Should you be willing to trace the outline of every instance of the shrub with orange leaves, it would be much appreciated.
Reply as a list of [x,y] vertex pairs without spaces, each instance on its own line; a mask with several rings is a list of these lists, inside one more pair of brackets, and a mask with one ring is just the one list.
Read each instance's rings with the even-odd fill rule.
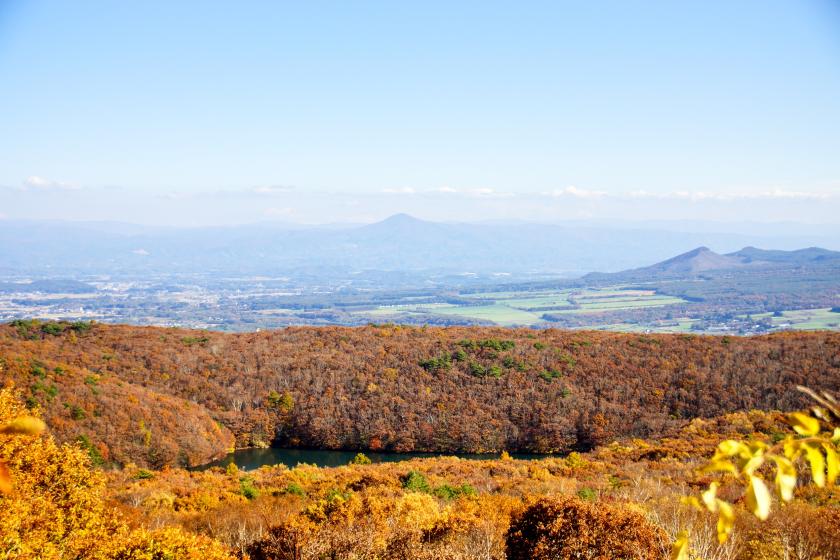
[[[206,538],[187,534],[179,529],[168,529],[160,532],[130,531],[123,521],[106,506],[103,497],[105,476],[90,468],[90,457],[85,451],[70,445],[58,446],[50,435],[39,435],[35,429],[10,429],[0,430],[0,463],[5,465],[10,482],[0,496],[0,557],[22,559],[36,558],[47,560],[71,558],[87,558],[97,560],[153,560],[165,558],[172,560],[232,560],[232,556],[221,545]],[[0,390],[0,426],[15,427],[26,412],[9,388]]]
[[602,504],[594,505],[575,498],[560,497],[540,499],[514,517],[507,535],[507,559],[512,560],[559,560],[583,558],[616,559],[661,559],[668,539],[663,530],[647,521],[643,514],[625,507]]
[[137,530],[125,535],[115,543],[112,551],[106,545],[99,558],[113,560],[234,560],[221,544],[207,537],[187,533],[177,528],[166,528],[156,531]]

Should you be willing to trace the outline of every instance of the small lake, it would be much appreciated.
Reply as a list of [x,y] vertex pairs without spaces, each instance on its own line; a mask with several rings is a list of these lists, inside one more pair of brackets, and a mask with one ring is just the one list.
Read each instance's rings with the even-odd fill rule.
[[[235,463],[240,470],[253,470],[262,466],[282,464],[292,468],[300,463],[313,464],[320,467],[333,467],[346,465],[360,452],[358,451],[271,448],[240,449],[217,461],[196,467],[196,470],[203,470],[215,466],[227,467],[230,463]],[[464,459],[483,460],[500,458],[500,453],[474,454],[452,453],[387,453],[362,451],[373,463],[388,462],[396,462],[416,458],[454,456]],[[549,457],[551,455],[531,454],[511,454],[512,458],[523,459],[539,459]]]

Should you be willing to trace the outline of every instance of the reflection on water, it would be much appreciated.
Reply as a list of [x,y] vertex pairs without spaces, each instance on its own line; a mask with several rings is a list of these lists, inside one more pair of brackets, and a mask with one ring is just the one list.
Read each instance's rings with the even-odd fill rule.
[[[198,468],[202,470],[214,466],[225,467],[231,463],[235,463],[241,470],[251,470],[267,465],[283,464],[291,468],[300,463],[313,464],[320,467],[334,467],[348,464],[356,455],[358,451],[266,448],[262,449],[246,449],[238,450],[222,459]],[[365,451],[364,454],[373,462],[396,462],[414,458],[449,456],[455,456],[466,459],[496,459],[500,457],[499,453],[476,454],[448,453],[382,453]],[[546,455],[530,454],[512,454],[513,458],[524,459],[535,459],[547,457]]]

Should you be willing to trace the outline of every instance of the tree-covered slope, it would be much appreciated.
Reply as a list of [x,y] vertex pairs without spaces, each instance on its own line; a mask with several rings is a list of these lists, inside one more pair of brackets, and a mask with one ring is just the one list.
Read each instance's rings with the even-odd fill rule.
[[39,407],[58,438],[71,441],[82,436],[107,460],[154,465],[202,463],[227,451],[235,436],[237,446],[277,444],[315,447],[407,451],[518,451],[559,452],[588,448],[620,436],[657,436],[697,416],[710,417],[736,410],[797,408],[805,404],[789,387],[802,383],[815,388],[840,389],[840,335],[833,333],[790,333],[748,338],[620,334],[575,331],[486,328],[414,328],[389,325],[354,328],[295,328],[237,335],[164,328],[95,325],[86,329],[69,325],[20,323],[0,327],[0,377],[14,381],[29,398],[29,405]]

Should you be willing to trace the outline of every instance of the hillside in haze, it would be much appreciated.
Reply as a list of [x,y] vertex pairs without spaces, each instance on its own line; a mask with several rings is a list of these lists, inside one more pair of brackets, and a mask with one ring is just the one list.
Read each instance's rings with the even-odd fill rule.
[[[789,251],[777,250],[765,250],[752,247],[747,247],[728,254],[718,254],[707,247],[703,246],[649,266],[606,275],[611,278],[644,281],[655,281],[667,279],[691,279],[703,273],[738,273],[744,275],[772,270],[789,272],[793,270],[830,270],[840,268],[840,252],[814,247]],[[597,278],[602,275],[590,274],[585,278]]]
[[736,257],[717,254],[706,247],[701,247],[643,269],[653,277],[670,276],[688,276],[709,270],[718,270],[736,268],[746,265],[743,261]]
[[436,271],[452,273],[505,273],[521,276],[540,274],[575,276],[594,271],[613,272],[646,265],[702,245],[730,251],[749,245],[791,249],[817,244],[840,249],[840,232],[827,226],[812,234],[771,234],[764,228],[727,234],[727,225],[698,224],[694,231],[664,223],[647,228],[631,224],[610,224],[581,222],[550,224],[520,222],[506,223],[445,223],[420,220],[400,213],[378,223],[366,225],[324,226],[296,226],[270,223],[212,228],[159,228],[110,223],[82,222],[27,222],[0,220],[0,274],[108,274],[138,273],[271,274],[313,273],[327,277],[369,271]]

